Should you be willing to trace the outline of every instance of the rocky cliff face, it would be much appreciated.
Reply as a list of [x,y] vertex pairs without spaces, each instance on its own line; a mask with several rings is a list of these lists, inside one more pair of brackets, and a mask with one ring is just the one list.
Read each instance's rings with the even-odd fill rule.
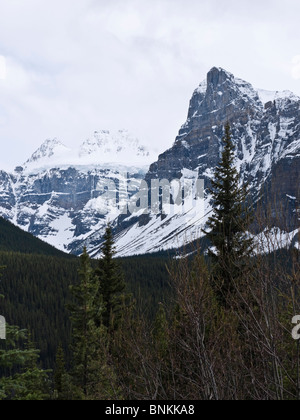
[[[205,180],[206,188],[219,161],[222,150],[221,142],[224,132],[224,124],[230,122],[233,140],[236,147],[236,165],[240,172],[242,182],[248,182],[252,198],[255,203],[262,197],[261,203],[263,207],[270,206],[271,224],[279,224],[281,229],[289,229],[295,233],[299,224],[298,219],[300,168],[300,98],[288,91],[280,92],[272,92],[254,89],[251,84],[235,77],[230,73],[220,68],[214,68],[208,73],[207,77],[194,92],[190,102],[187,120],[181,128],[172,148],[163,153],[156,162],[151,165],[146,177],[149,184],[153,179],[181,179],[188,173]],[[188,214],[160,220],[157,216],[151,214],[147,225],[137,223],[127,232],[120,234],[120,252],[132,247],[131,236],[134,230],[138,231],[139,242],[132,251],[142,252],[175,246],[180,243],[201,235],[199,225],[204,225],[209,211],[209,197],[207,194],[204,214],[197,228],[191,224]],[[175,230],[169,229],[171,224]]]
[[[117,235],[117,248],[120,255],[131,255],[177,247],[199,237],[210,211],[209,194],[197,199],[197,209],[186,206],[190,198],[195,198],[195,184],[198,179],[203,179],[207,188],[222,151],[221,142],[225,123],[230,122],[236,153],[236,163],[241,175],[241,180],[249,183],[252,198],[256,203],[263,195],[262,206],[269,205],[273,219],[270,223],[275,226],[281,218],[280,228],[295,232],[298,226],[300,150],[300,99],[291,92],[270,92],[256,89],[249,83],[235,77],[230,73],[220,68],[213,68],[192,95],[187,120],[180,130],[172,148],[160,155],[157,161],[148,166],[154,159],[137,140],[124,131],[113,133],[105,131],[95,132],[75,154],[57,140],[47,141],[22,167],[18,167],[13,175],[0,171],[0,214],[24,229],[62,249],[78,254],[85,244],[93,256],[97,255],[104,227],[108,220],[112,221]],[[133,213],[120,215],[123,206],[132,201],[139,202],[141,182],[144,178],[147,183],[143,188],[152,187],[155,180],[168,180],[171,202],[167,212],[157,212],[150,205],[146,212],[138,208]],[[180,197],[180,187],[188,181],[193,185],[185,198],[185,205],[180,207],[176,198]],[[121,185],[126,185],[127,195],[123,197]],[[107,196],[107,192],[114,192],[118,202],[112,197]],[[151,199],[150,188],[145,197]]]
[[173,147],[160,156],[158,161],[151,165],[147,177],[169,178],[180,176],[183,168],[198,171],[200,177],[210,178],[211,170],[215,168],[220,158],[223,129],[226,122],[230,122],[233,138],[237,152],[237,165],[240,169],[242,178],[250,182],[252,189],[258,193],[266,180],[271,174],[274,165],[283,159],[296,162],[300,151],[300,98],[289,92],[268,92],[254,89],[249,83],[236,78],[231,74],[220,68],[214,68],[207,74],[207,80],[196,89],[191,99],[187,120],[180,130]]

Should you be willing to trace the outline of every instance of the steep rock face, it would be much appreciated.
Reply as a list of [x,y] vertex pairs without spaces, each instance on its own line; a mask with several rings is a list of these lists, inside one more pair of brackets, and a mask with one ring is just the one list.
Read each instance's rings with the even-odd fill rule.
[[[300,98],[288,91],[280,92],[272,92],[254,89],[251,84],[235,77],[230,73],[221,68],[213,68],[208,74],[206,79],[194,92],[190,102],[187,120],[181,128],[172,148],[160,155],[158,161],[152,164],[146,176],[149,186],[153,179],[182,179],[186,173],[196,173],[198,178],[204,179],[207,188],[222,151],[221,141],[224,134],[224,124],[230,122],[233,140],[236,147],[236,165],[240,172],[241,180],[249,184],[252,199],[255,203],[263,197],[262,206],[269,205],[272,216],[270,223],[292,231],[299,226],[298,216],[300,178],[299,174],[300,142]],[[152,215],[146,225],[137,222],[119,236],[119,249],[122,254],[131,247],[131,253],[157,250],[178,245],[176,241],[180,238],[181,244],[193,237],[201,236],[201,229],[192,228],[188,215],[184,214],[172,219],[169,223],[174,226],[175,232],[177,227],[177,236],[169,229],[164,218],[160,220],[157,215]],[[209,205],[209,196],[207,193],[204,216],[200,222],[204,225],[210,210]],[[131,243],[134,231],[139,240],[134,250]]]
[[195,91],[190,102],[187,121],[180,130],[173,147],[158,157],[158,161],[152,164],[146,178],[172,179],[181,176],[183,168],[198,171],[199,176],[209,179],[220,158],[223,129],[226,122],[230,123],[237,154],[237,165],[240,170],[242,178],[251,184],[253,191],[259,193],[261,187],[271,173],[274,164],[283,159],[292,160],[300,151],[300,99],[290,92],[268,92],[256,90],[248,83],[236,78],[231,74],[220,68],[214,68],[207,74],[207,81],[203,82]]
[[137,191],[137,185],[143,177],[143,173],[125,173],[114,170],[91,169],[87,172],[71,167],[65,170],[59,169],[52,169],[38,174],[22,175],[11,175],[4,172],[0,172],[0,185],[1,215],[26,231],[65,251],[73,251],[74,242],[78,247],[78,253],[82,251],[82,241],[91,234],[105,228],[107,221],[115,218],[121,211],[112,203],[114,194],[107,195],[108,187],[113,193],[112,186],[116,189],[115,194],[117,196],[120,182],[130,183],[131,187],[128,191],[129,197]]

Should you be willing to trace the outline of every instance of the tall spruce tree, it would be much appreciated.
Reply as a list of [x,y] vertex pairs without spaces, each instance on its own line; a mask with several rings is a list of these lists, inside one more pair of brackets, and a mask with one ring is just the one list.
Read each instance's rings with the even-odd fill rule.
[[[80,393],[83,399],[87,397],[89,384],[93,375],[93,364],[98,350],[99,332],[95,324],[95,301],[97,293],[97,285],[93,277],[94,274],[91,265],[90,258],[85,247],[83,254],[80,256],[80,267],[78,271],[79,275],[79,284],[70,286],[71,292],[74,298],[74,303],[67,306],[71,313],[72,331],[73,368],[72,370],[73,384],[78,387],[78,395],[74,395],[75,399],[80,399]],[[97,309],[100,313],[103,308],[100,302]]]
[[91,266],[91,260],[85,248],[80,260],[81,265],[78,271],[79,277],[79,284],[71,286],[71,291],[74,298],[74,303],[68,307],[71,312],[72,328],[72,335],[73,367],[71,371],[71,381],[69,381],[69,375],[62,374],[62,367],[59,368],[56,379],[57,386],[61,388],[61,393],[57,396],[64,400],[66,396],[73,400],[89,400],[110,399],[119,395],[116,378],[113,369],[108,363],[109,353],[109,342],[108,331],[101,321],[105,312],[105,304],[101,293],[99,293],[99,284],[95,275],[95,271]]
[[117,327],[118,322],[122,315],[121,310],[124,299],[125,283],[123,274],[119,264],[114,257],[116,253],[114,245],[112,230],[109,223],[105,232],[103,245],[101,246],[102,258],[100,258],[98,268],[96,269],[96,273],[98,285],[98,308],[103,301],[104,309],[101,313],[101,317],[98,316],[98,325],[103,324],[108,330],[112,331]]
[[245,271],[248,266],[247,262],[253,250],[253,240],[249,237],[248,230],[252,220],[252,213],[251,209],[247,208],[247,188],[244,186],[240,186],[240,178],[235,165],[235,149],[232,140],[230,126],[228,122],[225,127],[225,135],[223,139],[223,145],[224,147],[221,160],[215,171],[214,177],[211,183],[211,190],[213,205],[213,215],[209,218],[205,232],[212,246],[209,251],[210,256],[213,264],[213,277],[217,286],[218,296],[223,303],[226,302],[228,295],[233,292],[237,280],[246,274]]

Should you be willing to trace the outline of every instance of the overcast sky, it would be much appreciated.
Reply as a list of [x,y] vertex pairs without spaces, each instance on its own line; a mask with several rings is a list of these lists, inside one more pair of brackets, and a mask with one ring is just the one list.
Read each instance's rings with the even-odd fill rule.
[[24,162],[45,139],[56,137],[70,147],[75,147],[97,130],[127,128],[144,143],[160,152],[171,146],[180,127],[185,122],[190,98],[194,90],[213,66],[220,66],[260,88],[271,90],[291,90],[300,96],[300,0],[86,0],[0,0],[0,139],[1,143],[0,168],[13,167]]

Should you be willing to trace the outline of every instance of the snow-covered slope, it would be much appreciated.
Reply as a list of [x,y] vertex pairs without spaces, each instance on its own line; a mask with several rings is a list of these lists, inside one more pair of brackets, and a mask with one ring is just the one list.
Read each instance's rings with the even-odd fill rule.
[[259,98],[264,105],[268,103],[268,102],[281,101],[287,100],[296,101],[296,103],[299,99],[299,97],[292,92],[288,90],[282,91],[271,91],[260,89],[258,89],[257,92],[259,96]]
[[151,154],[145,147],[140,144],[139,140],[134,137],[126,130],[121,130],[113,132],[103,130],[98,132],[94,132],[93,136],[85,141],[81,146],[79,152],[79,158],[87,163],[95,164],[96,163],[111,164],[115,163],[130,164],[130,166],[138,165],[143,166],[149,165],[155,157],[153,153]]
[[44,165],[51,165],[55,162],[58,162],[69,156],[71,150],[64,145],[58,140],[56,139],[48,139],[40,146],[38,150],[33,153],[31,157],[27,160],[24,166],[28,170],[32,169],[36,169],[36,167],[41,167]]
[[95,233],[102,232],[109,220],[113,220],[122,213],[126,201],[138,190],[139,185],[155,156],[139,143],[137,139],[124,130],[114,132],[104,131],[96,132],[77,149],[72,150],[56,139],[45,141],[22,166],[17,167],[15,173],[11,174],[0,172],[0,215],[11,221],[18,226],[60,249],[69,252],[76,248],[80,254],[85,239]]

